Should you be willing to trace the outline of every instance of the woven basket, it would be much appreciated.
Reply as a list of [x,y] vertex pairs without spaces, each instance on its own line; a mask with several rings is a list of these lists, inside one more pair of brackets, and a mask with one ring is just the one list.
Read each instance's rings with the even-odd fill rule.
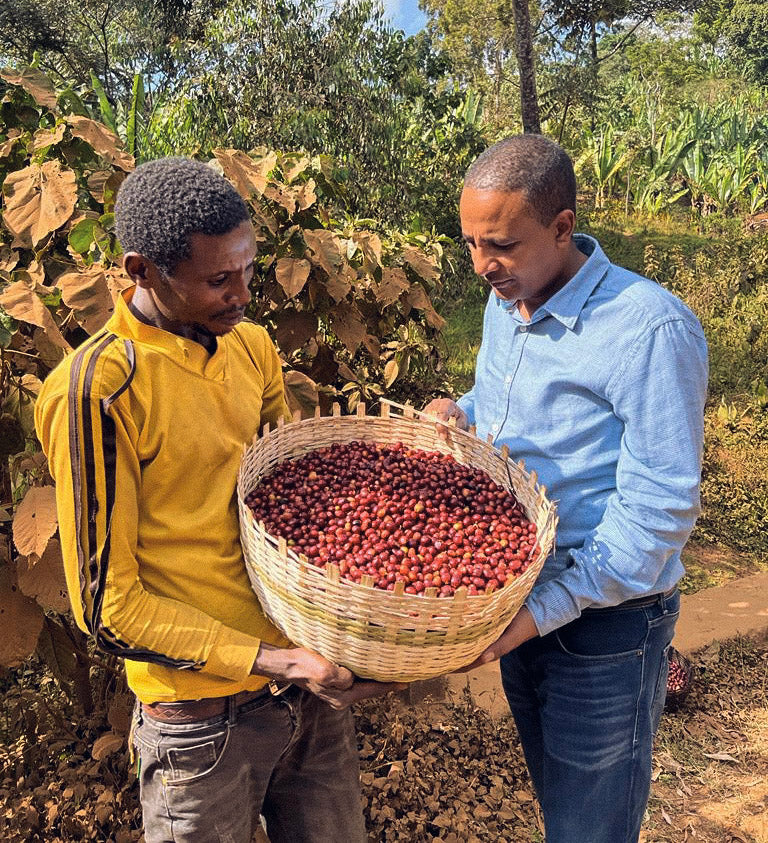
[[[469,432],[452,429],[448,443],[437,435],[435,419],[405,407],[397,416],[385,402],[379,417],[365,415],[364,405],[358,406],[356,415],[342,417],[336,405],[332,416],[293,421],[264,431],[244,453],[237,484],[242,546],[251,583],[267,616],[294,644],[316,651],[335,663],[344,665],[360,677],[386,681],[412,682],[442,675],[469,664],[498,637],[523,604],[554,544],[556,521],[555,508],[536,481],[536,475],[510,460],[505,449],[500,451]],[[286,540],[269,535],[263,523],[256,521],[244,498],[281,463],[330,445],[358,440],[387,444],[400,442],[412,448],[450,453],[458,462],[484,470],[500,485],[514,493],[530,520],[536,524],[540,554],[525,573],[490,594],[469,595],[461,588],[452,598],[436,597],[436,589],[420,595],[403,594],[401,583],[393,593],[376,588],[368,576],[359,584],[342,579],[336,564],[318,568],[286,546]]]
[[668,653],[668,661],[670,672],[674,664],[679,670],[682,681],[682,687],[671,688],[669,682],[670,677],[668,674],[668,682],[665,700],[665,708],[669,711],[676,711],[688,696],[694,683],[694,665],[689,659],[673,647],[670,646]]

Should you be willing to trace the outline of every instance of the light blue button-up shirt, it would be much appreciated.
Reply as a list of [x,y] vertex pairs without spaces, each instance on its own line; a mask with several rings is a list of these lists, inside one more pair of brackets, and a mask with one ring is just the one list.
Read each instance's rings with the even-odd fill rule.
[[535,470],[558,509],[557,550],[546,562],[526,603],[542,636],[577,617],[585,607],[605,607],[672,588],[684,571],[679,555],[699,512],[699,488],[707,375],[707,348],[702,328],[693,313],[678,299],[656,283],[612,264],[593,237],[575,235],[575,243],[589,257],[574,277],[525,321],[514,303],[501,301],[492,291],[485,312],[482,343],[477,360],[475,384],[458,402],[483,439],[490,433],[496,446],[507,445],[514,460],[523,459],[527,470]]

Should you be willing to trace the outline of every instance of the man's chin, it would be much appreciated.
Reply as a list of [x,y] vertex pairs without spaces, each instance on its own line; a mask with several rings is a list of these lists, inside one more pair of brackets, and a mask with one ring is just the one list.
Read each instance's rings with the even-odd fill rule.
[[494,285],[491,285],[494,293],[498,298],[504,301],[515,301],[517,298],[514,291],[514,284],[503,284],[498,287]]

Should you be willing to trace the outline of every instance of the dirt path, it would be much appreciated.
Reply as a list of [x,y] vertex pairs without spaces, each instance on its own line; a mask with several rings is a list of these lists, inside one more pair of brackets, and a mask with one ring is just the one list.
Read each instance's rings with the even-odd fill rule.
[[691,595],[684,595],[681,600],[681,615],[677,626],[674,644],[681,652],[690,653],[717,640],[724,640],[739,635],[754,635],[768,629],[768,573],[764,572],[733,580],[719,586],[703,590]]
[[[730,639],[738,635],[756,635],[768,629],[768,573],[760,573],[733,580],[721,585],[681,597],[681,613],[673,645],[683,653],[689,654],[710,644],[714,641]],[[498,664],[492,663],[464,675],[458,674],[448,677],[445,688],[440,683],[430,684],[414,693],[420,695],[429,692],[436,696],[446,694],[449,698],[459,696],[468,685],[474,701],[494,716],[507,716],[508,709],[500,684]]]

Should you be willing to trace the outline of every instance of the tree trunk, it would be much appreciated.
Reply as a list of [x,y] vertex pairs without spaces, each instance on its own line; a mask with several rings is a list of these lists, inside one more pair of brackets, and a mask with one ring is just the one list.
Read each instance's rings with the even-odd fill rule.
[[512,0],[512,5],[515,24],[515,48],[520,80],[521,113],[524,133],[541,133],[540,117],[536,86],[534,59],[528,0]]
[[595,105],[597,97],[598,87],[598,49],[596,21],[591,19],[590,24],[590,82],[591,86],[590,97],[590,127],[592,132],[594,132],[596,123],[595,118]]

